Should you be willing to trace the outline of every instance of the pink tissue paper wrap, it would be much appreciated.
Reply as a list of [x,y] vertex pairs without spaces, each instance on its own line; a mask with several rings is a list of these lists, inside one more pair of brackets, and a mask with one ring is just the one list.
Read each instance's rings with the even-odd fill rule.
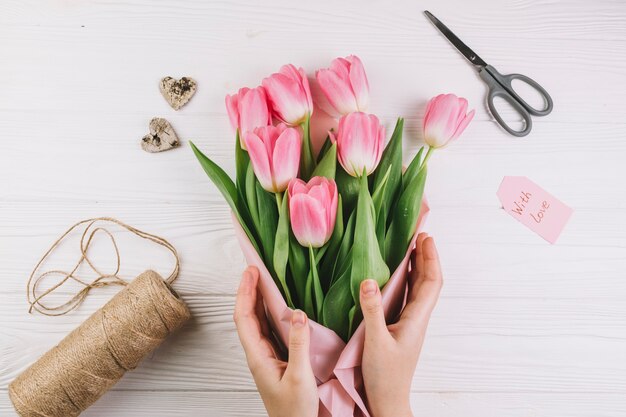
[[[360,324],[350,340],[346,343],[333,331],[309,319],[311,335],[310,356],[313,371],[317,380],[320,403],[319,417],[340,417],[359,416],[370,417],[362,391],[361,363],[364,343],[364,322]],[[260,275],[259,288],[264,300],[267,314],[273,329],[283,345],[287,347],[291,316],[293,311],[289,308],[269,272],[235,217],[233,217],[237,236],[245,257],[249,265],[254,265],[259,269]],[[382,303],[388,324],[397,319],[405,303],[409,262],[410,254],[415,245],[416,238],[424,223],[429,210],[425,197],[422,203],[417,230],[410,243],[404,258],[382,290]]]

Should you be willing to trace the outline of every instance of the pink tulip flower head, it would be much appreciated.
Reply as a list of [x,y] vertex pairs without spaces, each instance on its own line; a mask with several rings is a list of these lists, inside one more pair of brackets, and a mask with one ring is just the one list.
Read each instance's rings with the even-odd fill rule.
[[385,144],[385,128],[380,124],[379,120],[376,116],[360,112],[356,112],[343,116],[339,121],[337,134],[329,133],[332,141],[337,143],[338,160],[346,172],[352,176],[357,177],[362,176],[364,171],[368,175],[374,171],[380,161]]
[[290,219],[292,230],[301,246],[318,248],[323,246],[330,238],[334,230],[337,212],[338,194],[336,183],[331,179],[315,176],[308,183],[296,178],[291,181],[288,188]]
[[475,114],[474,109],[467,113],[468,101],[464,98],[460,98],[453,94],[441,94],[431,99],[427,105],[424,117],[423,125],[425,142],[432,148],[443,148],[459,137],[470,122]]
[[[271,115],[264,88],[259,86],[255,88],[251,89],[245,87],[240,89],[237,94],[232,95],[227,95],[225,99],[227,111],[231,124],[234,130],[239,132],[240,138],[243,138],[247,132],[253,131],[255,128],[267,126],[272,124]],[[242,147],[246,149],[242,139]]]
[[313,112],[313,106],[311,93],[307,77],[302,68],[297,68],[291,64],[282,66],[279,72],[273,74],[262,81],[262,84],[266,91],[269,99],[274,116],[284,122],[293,126],[302,124]]
[[282,123],[277,126],[269,126],[257,128],[245,135],[244,140],[255,173],[262,187],[269,192],[277,193],[285,191],[290,181],[298,175],[302,142],[301,135],[298,129],[288,127]]
[[317,70],[316,78],[320,87],[330,104],[339,115],[346,115],[353,112],[361,112],[366,111],[369,103],[369,86],[366,74],[362,63],[358,57],[352,55],[345,58],[337,58],[331,62],[330,68]]

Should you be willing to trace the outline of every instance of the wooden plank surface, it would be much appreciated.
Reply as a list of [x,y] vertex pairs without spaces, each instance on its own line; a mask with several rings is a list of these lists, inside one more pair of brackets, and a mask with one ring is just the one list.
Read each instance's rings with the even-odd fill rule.
[[[591,415],[598,417],[622,417],[626,411],[619,394],[570,394],[554,393],[548,394],[526,393],[506,393],[482,394],[449,392],[447,393],[411,393],[411,403],[417,415],[425,415],[435,417],[446,417],[457,415],[468,417],[499,417],[503,415],[511,417],[521,417],[555,415],[562,417],[587,417]],[[261,400],[256,392],[171,392],[165,397],[162,392],[137,391],[127,392],[111,391],[84,413],[84,417],[133,416],[139,417],[159,415],[185,417],[215,417],[266,416]],[[13,411],[7,398],[0,396],[0,415],[10,415]]]
[[[285,62],[304,66],[310,74],[337,56],[357,53],[365,63],[372,91],[372,110],[391,128],[397,115],[407,117],[406,155],[411,156],[421,144],[421,121],[426,100],[439,92],[454,92],[468,98],[478,115],[461,140],[431,159],[427,195],[432,209],[426,229],[436,237],[443,261],[445,286],[413,384],[411,401],[417,416],[449,417],[622,416],[626,414],[626,163],[626,3],[619,1],[456,1],[333,2],[161,0],[73,1],[5,0],[0,5],[0,325],[0,416],[15,416],[5,392],[11,380],[113,295],[113,288],[93,293],[79,310],[67,316],[54,318],[26,314],[25,282],[34,264],[58,235],[78,219],[111,215],[171,241],[182,256],[181,275],[175,286],[192,308],[194,320],[153,354],[84,415],[89,416],[233,416],[266,414],[246,366],[231,319],[235,288],[244,264],[225,203],[195,161],[186,142],[191,139],[233,175],[233,140],[223,103],[224,95],[244,85],[253,86]],[[547,118],[535,118],[532,136],[520,140],[504,135],[484,108],[485,88],[470,67],[419,13],[429,8],[501,73],[518,72],[534,77],[553,95],[556,110]],[[505,175],[526,175],[574,208],[574,215],[558,243],[551,246],[515,222],[501,208],[494,192]],[[123,274],[130,278],[149,267],[166,274],[172,261],[160,250],[119,232]],[[167,117],[183,141],[183,148],[155,156],[142,152],[138,144],[153,116]],[[172,111],[158,93],[158,80],[165,75],[194,77],[200,84],[195,98],[180,112]],[[70,266],[76,255],[77,240],[64,245],[48,266]],[[111,266],[110,245],[99,240],[94,248],[98,265]]]

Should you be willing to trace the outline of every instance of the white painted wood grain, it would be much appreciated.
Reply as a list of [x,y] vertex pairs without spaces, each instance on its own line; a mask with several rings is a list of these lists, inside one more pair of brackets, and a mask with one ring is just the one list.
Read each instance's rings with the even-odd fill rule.
[[[626,293],[626,281],[620,271],[626,271],[624,252],[626,231],[622,222],[606,222],[606,218],[618,218],[624,210],[617,208],[610,209],[576,208],[575,214],[557,245],[549,246],[540,238],[517,224],[500,209],[492,193],[485,189],[484,196],[493,200],[491,205],[462,207],[436,202],[446,197],[437,192],[428,194],[433,207],[425,229],[436,236],[446,272],[446,289],[442,297],[570,298],[575,299],[591,297],[595,300],[614,299],[623,300]],[[3,249],[3,273],[8,277],[3,288],[25,304],[24,293],[26,280],[36,262],[57,236],[78,219],[104,215],[115,216],[135,226],[167,238],[177,247],[182,257],[181,276],[175,286],[183,294],[234,294],[244,261],[234,234],[226,204],[216,198],[216,202],[162,202],[146,204],[139,202],[59,202],[52,204],[37,202],[17,202],[0,208],[0,217],[7,220],[0,230],[8,245]],[[122,274],[130,279],[149,267],[166,275],[173,262],[167,252],[123,233],[116,233],[118,241],[125,253],[122,258]],[[78,234],[74,234],[46,265],[50,269],[69,265],[77,260]],[[112,267],[111,248],[106,239],[95,239],[94,244],[96,263],[106,269]],[[468,241],[473,247],[468,251]]]
[[[626,306],[622,300],[479,298],[448,297],[442,299],[434,316],[427,341],[414,380],[413,390],[417,392],[514,392],[518,391],[619,393],[626,391],[626,353],[623,329],[626,325]],[[185,297],[194,317],[191,323],[162,346],[136,370],[127,374],[115,389],[148,390],[248,390],[254,388],[232,322],[233,296],[190,295]],[[23,369],[62,338],[108,297],[94,295],[84,308],[62,321],[47,317],[25,315],[22,301],[10,296],[3,303],[11,315],[1,318],[3,347],[4,371],[0,379],[0,385],[5,386]]]
[[[154,115],[168,118],[185,143],[192,139],[230,173],[234,174],[232,137],[223,105],[223,96],[243,85],[253,86],[283,63],[294,62],[312,72],[337,56],[355,53],[365,62],[372,89],[372,108],[390,128],[398,114],[407,118],[407,158],[421,145],[421,119],[427,98],[447,90],[467,97],[478,115],[461,140],[431,160],[427,193],[432,209],[426,229],[438,239],[446,283],[413,384],[412,403],[416,414],[438,417],[621,416],[626,414],[626,198],[626,3],[618,1],[429,1],[363,2],[203,1],[6,0],[0,3],[0,314],[0,415],[14,416],[5,391],[10,380],[114,294],[112,289],[96,293],[75,313],[58,319],[26,314],[24,284],[33,264],[56,236],[75,221],[92,216],[114,216],[170,240],[182,255],[182,271],[176,287],[192,308],[194,320],[131,373],[84,415],[95,416],[220,416],[265,415],[231,322],[234,290],[244,262],[233,233],[227,206],[199,168],[187,146],[161,155],[146,155],[137,144]],[[532,136],[520,140],[504,135],[484,109],[484,87],[473,71],[419,13],[428,7],[502,73],[520,72],[538,80],[553,95],[556,110],[547,118],[535,118]],[[549,245],[501,211],[495,192],[504,175],[526,175],[574,208],[575,213],[557,245]],[[158,250],[122,234],[123,270],[129,278],[149,267],[166,274],[169,263]],[[160,96],[156,84],[163,75],[192,76],[200,82],[197,94],[185,109],[174,113]],[[69,265],[73,246],[66,244],[49,265]],[[108,246],[100,241],[95,249],[96,260],[106,263]]]
[[[411,402],[416,414],[437,417],[448,417],[452,415],[461,415],[467,417],[499,417],[503,415],[514,417],[548,417],[556,415],[563,417],[622,417],[626,411],[619,394],[564,394],[560,393],[544,394],[527,393],[519,394],[429,393],[411,393]],[[215,417],[266,416],[261,400],[256,392],[171,392],[166,395],[160,392],[133,391],[129,392],[111,391],[84,413],[84,417],[138,417],[159,415],[185,417]],[[0,415],[12,415],[12,408],[7,397],[0,396]]]

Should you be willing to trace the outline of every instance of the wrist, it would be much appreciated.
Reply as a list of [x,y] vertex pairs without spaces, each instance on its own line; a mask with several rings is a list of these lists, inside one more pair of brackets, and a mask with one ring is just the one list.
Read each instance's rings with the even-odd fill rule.
[[410,404],[403,405],[399,404],[392,407],[386,407],[378,410],[375,408],[371,410],[371,417],[414,417],[411,409]]

